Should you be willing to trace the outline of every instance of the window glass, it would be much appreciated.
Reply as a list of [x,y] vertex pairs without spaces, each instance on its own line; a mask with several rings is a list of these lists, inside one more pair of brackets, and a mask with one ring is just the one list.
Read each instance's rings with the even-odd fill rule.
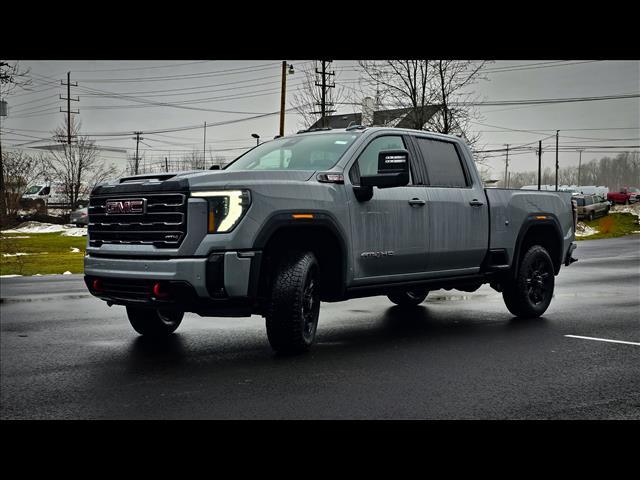
[[351,171],[351,179],[354,184],[359,184],[359,180],[360,176],[369,176],[378,174],[378,156],[381,151],[388,150],[406,149],[402,136],[381,136],[371,141],[361,154]]
[[581,207],[585,206],[585,199],[583,198],[577,198],[576,200],[577,206],[579,206]]
[[263,143],[240,157],[224,169],[228,170],[323,170],[332,168],[357,137],[360,133],[328,133],[287,137]]
[[450,142],[439,141],[417,136],[416,142],[426,163],[426,167],[429,179],[429,186],[454,187],[466,187],[467,183],[461,162],[454,144]]

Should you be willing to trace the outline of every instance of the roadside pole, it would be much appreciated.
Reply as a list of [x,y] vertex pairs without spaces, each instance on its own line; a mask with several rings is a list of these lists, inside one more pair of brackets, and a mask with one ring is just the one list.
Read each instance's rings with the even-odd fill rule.
[[558,177],[559,167],[558,152],[558,148],[559,130],[557,130],[556,133],[556,155],[555,176],[555,190],[558,191]]
[[542,142],[540,139],[539,143],[538,152],[538,190],[541,190],[541,170],[542,162],[541,164],[542,146]]

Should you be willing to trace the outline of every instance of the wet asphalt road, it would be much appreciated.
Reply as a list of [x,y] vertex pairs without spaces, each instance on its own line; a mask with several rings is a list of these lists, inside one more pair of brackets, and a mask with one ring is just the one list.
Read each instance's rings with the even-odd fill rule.
[[81,276],[34,277],[1,279],[1,296],[0,419],[499,419],[640,419],[640,346],[564,337],[568,334],[640,343],[640,234],[617,239],[580,242],[576,255],[580,260],[556,277],[556,296],[543,319],[515,320],[504,307],[501,296],[486,286],[471,295],[455,291],[433,291],[423,306],[407,311],[393,306],[384,296],[322,305],[317,344],[310,354],[297,357],[277,357],[269,348],[262,318],[216,319],[187,314],[176,334],[159,345],[137,336],[129,325],[122,307],[110,307],[86,294]]

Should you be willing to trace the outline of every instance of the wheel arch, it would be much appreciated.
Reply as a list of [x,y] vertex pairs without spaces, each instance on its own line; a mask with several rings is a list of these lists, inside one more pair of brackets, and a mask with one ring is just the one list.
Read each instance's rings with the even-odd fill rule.
[[553,263],[555,276],[559,273],[562,262],[563,254],[563,239],[562,232],[559,221],[555,215],[550,213],[538,213],[534,215],[529,215],[521,227],[516,240],[512,263],[511,274],[514,279],[518,275],[521,258],[532,245],[541,245],[548,251]]
[[346,236],[333,216],[329,212],[305,211],[312,218],[293,218],[299,211],[288,211],[275,214],[268,218],[261,228],[254,243],[254,248],[263,251],[260,269],[261,274],[258,289],[258,296],[263,297],[270,283],[269,278],[274,266],[273,262],[278,256],[291,249],[307,249],[313,252],[318,259],[321,273],[322,301],[329,301],[344,299],[347,275],[348,261],[348,252]]

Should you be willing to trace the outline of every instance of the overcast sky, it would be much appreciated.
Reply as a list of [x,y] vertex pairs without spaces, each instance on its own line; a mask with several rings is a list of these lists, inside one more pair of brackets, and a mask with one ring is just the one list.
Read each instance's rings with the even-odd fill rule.
[[[9,102],[9,115],[2,120],[4,145],[34,146],[64,119],[58,108],[67,106],[59,97],[66,94],[66,87],[60,86],[60,80],[66,80],[66,72],[71,70],[71,80],[80,86],[71,88],[72,97],[80,97],[80,102],[72,102],[72,109],[79,109],[83,134],[115,133],[153,130],[247,119],[236,123],[207,127],[207,148],[231,159],[255,142],[251,133],[257,133],[264,139],[270,139],[279,132],[278,114],[252,119],[247,118],[279,111],[281,61],[22,61],[19,65],[31,69],[33,83],[30,94],[17,89],[5,99]],[[583,147],[582,162],[616,153],[601,146],[640,146],[640,98],[622,99],[558,104],[478,107],[483,118],[473,127],[482,134],[481,143],[485,149],[494,149],[537,141],[560,130],[560,145]],[[488,80],[479,82],[473,89],[486,101],[494,101],[636,94],[640,92],[640,61],[577,61],[557,62],[533,61],[496,61],[486,67]],[[202,147],[203,128],[158,134],[144,134],[144,143],[139,146],[154,155],[181,156],[184,151]],[[350,89],[356,88],[361,77],[356,61],[333,61],[337,85]],[[536,170],[537,161],[534,153],[520,151],[511,156],[510,171]],[[289,60],[297,72],[288,77],[288,109],[294,89],[303,82],[302,68],[313,67],[313,61]],[[99,145],[135,149],[132,135],[94,137]],[[294,132],[302,127],[300,117],[292,111],[286,115],[285,133]],[[494,178],[501,178],[504,170],[504,156],[497,156],[488,160]],[[555,139],[551,138],[544,142],[550,150],[543,155],[543,166],[552,166],[555,159]],[[560,166],[578,164],[578,152],[560,152]],[[178,104],[183,108],[149,105],[149,102],[191,102]],[[357,107],[343,105],[338,107],[339,113],[351,113]],[[138,100],[105,96],[112,93],[135,96]]]

